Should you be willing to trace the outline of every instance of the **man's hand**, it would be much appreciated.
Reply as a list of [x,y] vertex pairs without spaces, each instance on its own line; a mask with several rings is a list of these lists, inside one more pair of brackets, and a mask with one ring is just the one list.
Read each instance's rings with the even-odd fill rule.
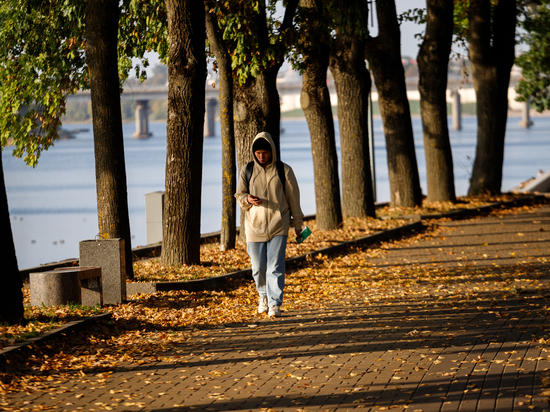
[[250,195],[248,195],[247,200],[248,203],[254,205],[260,205],[263,203],[261,199],[258,197]]
[[296,227],[295,229],[296,237],[299,237],[301,232],[302,232],[302,228],[300,227]]

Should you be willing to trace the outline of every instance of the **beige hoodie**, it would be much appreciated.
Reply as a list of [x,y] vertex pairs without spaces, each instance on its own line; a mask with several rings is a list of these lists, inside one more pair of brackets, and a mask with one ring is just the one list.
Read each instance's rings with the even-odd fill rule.
[[[270,134],[266,132],[261,132],[254,139],[253,143],[258,139],[266,139],[272,147],[272,163],[264,169],[259,163],[253,153],[254,168],[249,184],[249,190],[246,189],[246,165],[240,170],[236,198],[239,205],[245,212],[245,230],[247,242],[265,242],[271,240],[274,236],[281,235],[288,236],[289,227],[301,228],[303,221],[303,215],[300,205],[300,196],[298,184],[292,168],[283,162],[286,179],[286,196],[275,165],[277,157],[274,143]],[[249,194],[259,197],[262,201],[262,205],[250,205],[246,200]]]

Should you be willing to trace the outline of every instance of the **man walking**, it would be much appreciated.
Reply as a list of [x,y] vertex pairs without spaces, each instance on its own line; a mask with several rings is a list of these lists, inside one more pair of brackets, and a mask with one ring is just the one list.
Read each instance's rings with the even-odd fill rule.
[[297,236],[302,232],[303,214],[301,210],[299,188],[292,167],[277,160],[275,146],[270,134],[262,131],[253,140],[252,149],[253,161],[240,170],[236,198],[240,206],[246,212],[244,225],[247,244],[247,251],[251,259],[252,271],[259,297],[258,314],[268,312],[269,316],[281,317],[280,307],[282,303],[285,278],[285,254],[289,228],[293,227]]

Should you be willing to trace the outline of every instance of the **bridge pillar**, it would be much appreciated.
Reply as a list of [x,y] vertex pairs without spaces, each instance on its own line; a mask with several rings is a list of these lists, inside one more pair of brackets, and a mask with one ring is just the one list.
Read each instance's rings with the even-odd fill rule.
[[217,100],[215,99],[206,100],[205,113],[204,133],[204,137],[211,137],[215,136],[215,116],[216,112]]
[[136,110],[135,114],[136,124],[136,132],[131,136],[138,139],[144,139],[149,137],[153,134],[149,132],[148,127],[148,100],[136,100]]
[[453,90],[451,93],[452,101],[451,106],[452,104],[452,118],[453,130],[461,130],[461,108],[460,95],[458,90]]
[[524,128],[530,128],[533,124],[533,123],[530,119],[530,105],[529,101],[526,101],[523,106],[522,109],[522,120],[518,123]]

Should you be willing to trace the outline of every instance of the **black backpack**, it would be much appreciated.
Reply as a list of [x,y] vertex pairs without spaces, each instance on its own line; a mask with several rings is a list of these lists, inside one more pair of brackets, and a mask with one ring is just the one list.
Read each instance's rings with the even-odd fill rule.
[[[277,172],[282,185],[285,196],[286,198],[286,181],[283,162],[277,160],[275,165],[276,165]],[[246,166],[246,191],[249,192],[249,186],[250,180],[252,176],[254,165],[254,161],[250,161]]]

